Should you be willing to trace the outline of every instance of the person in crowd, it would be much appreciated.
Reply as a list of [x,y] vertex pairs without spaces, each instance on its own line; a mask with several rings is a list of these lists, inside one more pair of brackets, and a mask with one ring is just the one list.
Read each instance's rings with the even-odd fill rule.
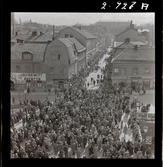
[[[130,104],[129,99],[124,95],[122,95],[124,89],[112,86],[111,78],[104,76],[103,81],[99,86],[98,90],[87,90],[84,85],[86,76],[89,75],[89,69],[87,65],[86,67],[81,69],[78,76],[74,77],[70,82],[71,86],[64,90],[56,90],[56,97],[53,104],[47,98],[43,103],[39,99],[26,101],[22,105],[22,114],[14,114],[12,115],[11,140],[11,158],[48,158],[52,157],[59,158],[131,158],[135,157],[138,158],[142,157],[149,158],[151,157],[151,150],[146,148],[144,143],[140,141],[140,137],[137,133],[139,126],[136,118],[132,117],[130,114],[131,110],[136,108],[136,105]],[[129,143],[120,139],[121,133],[127,134],[127,127],[130,127],[133,132],[134,144],[131,140]],[[14,128],[15,123],[22,119],[22,129],[19,131]],[[131,116],[130,120],[126,120],[126,124],[123,128],[124,121],[121,122],[122,114]],[[111,63],[104,68],[104,74],[107,70],[111,70]],[[93,77],[91,81],[95,85],[96,83]],[[135,146],[137,141],[141,146]],[[96,65],[92,63],[90,67]],[[40,113],[36,112],[39,108]],[[25,143],[24,147],[21,146]],[[129,105],[132,105],[130,109]],[[97,63],[98,60],[94,62]]]

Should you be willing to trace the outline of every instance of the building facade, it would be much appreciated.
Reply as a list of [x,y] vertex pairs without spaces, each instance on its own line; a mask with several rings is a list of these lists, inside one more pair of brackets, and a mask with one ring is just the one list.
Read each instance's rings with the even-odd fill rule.
[[155,50],[154,48],[144,47],[138,47],[138,45],[133,45],[133,47],[129,47],[117,49],[115,53],[114,52],[114,57],[112,62],[113,64],[112,83],[113,85],[117,86],[122,83],[126,86],[128,87],[132,87],[134,90],[137,86],[137,88],[142,89],[142,85],[146,87],[146,89],[153,88],[155,87]]
[[23,90],[26,88],[30,88],[30,90],[34,90],[44,88],[46,87],[46,73],[44,59],[45,61],[45,54],[44,54],[47,47],[47,44],[44,43],[40,44],[35,44],[25,43],[21,42],[23,43],[17,43],[11,47],[11,89],[13,90],[17,89],[19,90]]
[[82,26],[77,26],[79,27],[67,27],[63,29],[59,32],[59,38],[76,38],[81,44],[85,46],[86,50],[86,60],[88,63],[89,59],[95,55],[96,51],[96,45],[97,41],[96,37],[91,34],[85,30],[80,27]]
[[47,87],[51,88],[56,86],[63,87],[67,84],[69,79],[74,75],[77,74],[77,60],[76,51],[74,46],[71,41],[65,38],[57,38],[51,42],[47,47],[47,49],[45,55],[46,68],[47,76]]

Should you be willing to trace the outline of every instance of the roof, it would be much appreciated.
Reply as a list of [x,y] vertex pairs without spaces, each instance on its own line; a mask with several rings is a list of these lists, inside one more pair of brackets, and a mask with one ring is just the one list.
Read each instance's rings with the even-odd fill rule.
[[59,31],[61,31],[67,28],[72,28],[73,29],[82,35],[86,38],[97,38],[95,36],[83,29],[79,30],[81,29],[74,27],[67,26],[69,27],[67,27],[63,29]]
[[[138,41],[134,42],[130,42],[130,44],[135,45],[143,46],[141,45],[146,46],[148,45],[148,44]],[[119,42],[115,41],[114,43],[114,47],[119,47],[124,44],[126,43],[124,42]]]
[[35,41],[45,41],[52,40],[53,34],[45,34],[43,35],[38,37]]
[[76,61],[76,58],[74,54],[74,51],[75,49],[71,41],[70,41],[66,38],[56,38],[66,46],[68,50],[69,59],[72,63],[75,59]]
[[123,31],[117,34],[116,33],[116,37],[117,37],[126,32],[132,29],[133,30],[137,32],[139,32],[135,29],[131,28],[128,28]]
[[75,38],[66,38],[69,40],[74,44],[75,44],[76,50],[79,52],[81,52],[87,49]]
[[32,35],[29,34],[20,34],[16,36],[11,39],[11,42],[16,42],[17,39],[26,40]]
[[38,44],[24,43],[17,43],[11,47],[11,60],[22,60],[22,53],[27,51],[28,52],[32,52],[33,54],[33,61],[36,62],[42,62],[44,59],[44,55],[47,44],[40,44],[36,43]]
[[126,60],[141,61],[155,61],[155,49],[151,48],[146,48],[142,49],[138,48],[139,49],[135,50],[132,48],[128,48],[121,51],[121,53],[115,55],[117,55],[115,59],[116,60]]

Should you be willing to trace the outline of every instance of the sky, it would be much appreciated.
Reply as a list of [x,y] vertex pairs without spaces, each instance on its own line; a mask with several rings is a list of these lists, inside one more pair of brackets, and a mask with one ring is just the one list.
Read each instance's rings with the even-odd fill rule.
[[22,22],[31,20],[32,22],[36,22],[38,23],[56,25],[56,26],[61,25],[73,25],[77,23],[82,24],[92,24],[97,22],[101,20],[102,21],[116,21],[123,22],[123,21],[127,22],[133,20],[133,24],[137,24],[137,25],[145,23],[154,23],[155,16],[154,13],[22,13],[18,12],[20,13],[14,13],[15,17],[15,18],[19,23],[19,18],[20,18]]

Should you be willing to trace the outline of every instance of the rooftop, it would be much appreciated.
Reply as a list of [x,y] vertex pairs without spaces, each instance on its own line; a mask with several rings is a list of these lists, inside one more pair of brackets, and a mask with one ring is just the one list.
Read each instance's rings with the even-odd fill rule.
[[69,27],[70,28],[74,29],[76,31],[82,35],[86,38],[97,38],[95,36],[83,29],[82,28],[80,29],[76,27],[71,27],[69,26],[65,28],[61,30],[61,31]]
[[116,37],[117,37],[126,32],[132,29],[133,30],[137,32],[138,32],[137,29],[131,28],[126,28],[125,30],[117,34],[116,33]]
[[16,42],[17,39],[26,40],[32,35],[29,34],[20,34],[16,36],[15,35],[10,37],[12,38],[11,41],[12,42]]
[[47,44],[41,44],[35,43],[37,44],[29,43],[17,43],[11,47],[11,60],[22,60],[22,53],[25,52],[32,52],[33,54],[33,61],[36,62],[40,62],[41,60],[41,63],[44,59],[44,54]]
[[115,60],[124,60],[122,61],[127,60],[142,61],[155,61],[155,49],[151,48],[142,49],[138,48],[139,49],[135,50],[132,48],[129,48],[121,50],[121,52],[116,54],[116,56]]
[[69,59],[72,63],[75,59],[76,61],[76,55],[75,57],[74,50],[75,50],[74,46],[71,41],[66,38],[56,38],[66,46],[68,50]]
[[74,43],[77,51],[80,52],[86,50],[86,48],[75,38],[66,38],[69,40],[73,43]]
[[[130,42],[130,44],[135,45],[143,46],[147,46],[147,44],[139,41],[135,41],[137,42]],[[126,43],[124,42],[119,42],[115,41],[114,43],[114,47],[118,47]]]

